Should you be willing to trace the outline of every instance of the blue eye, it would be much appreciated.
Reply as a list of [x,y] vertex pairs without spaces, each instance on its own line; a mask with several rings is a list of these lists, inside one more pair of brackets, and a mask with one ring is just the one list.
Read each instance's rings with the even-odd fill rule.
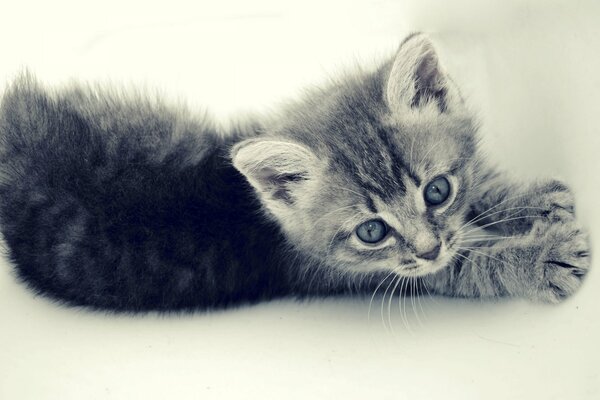
[[382,240],[386,236],[387,232],[387,228],[383,221],[373,219],[375,220],[370,220],[363,223],[356,228],[356,234],[360,240],[366,243],[376,243]]
[[424,199],[428,205],[437,205],[441,204],[448,199],[450,192],[450,183],[446,178],[442,177],[438,177],[426,185],[424,193]]

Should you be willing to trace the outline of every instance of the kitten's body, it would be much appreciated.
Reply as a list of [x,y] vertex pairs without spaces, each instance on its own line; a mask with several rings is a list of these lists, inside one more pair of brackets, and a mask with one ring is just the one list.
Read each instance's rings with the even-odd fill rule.
[[[373,72],[349,77],[287,108],[281,115],[254,125],[253,131],[220,134],[208,123],[157,102],[137,97],[126,99],[108,91],[83,88],[50,93],[25,76],[5,93],[0,112],[1,167],[0,214],[3,235],[19,276],[35,290],[70,304],[125,311],[203,309],[290,295],[335,294],[351,289],[372,291],[384,278],[399,283],[402,276],[418,276],[439,293],[464,296],[522,295],[552,301],[574,291],[588,266],[586,237],[579,233],[568,210],[573,203],[565,187],[552,183],[525,188],[513,187],[486,170],[477,153],[475,129],[456,92],[420,64],[418,51],[407,46],[404,54]],[[382,218],[394,229],[392,245],[375,249],[354,243],[353,226],[370,215]],[[412,200],[426,180],[443,173],[450,174],[454,192],[445,209],[424,209]],[[468,216],[482,213],[478,225],[492,224],[499,232],[519,237],[501,242],[461,242]],[[418,66],[417,75],[426,84],[406,93],[405,75],[408,62]],[[433,258],[431,246],[439,240],[438,253]],[[523,211],[533,209],[535,224]]]
[[3,233],[19,275],[35,289],[71,303],[122,310],[202,308],[281,295],[289,290],[282,236],[277,226],[262,216],[259,204],[243,178],[228,162],[228,150],[237,135],[222,138],[206,121],[199,121],[154,102],[139,99],[126,101],[107,92],[92,95],[89,88],[52,95],[26,77],[14,84],[5,96],[2,108],[3,155],[5,175],[1,188]]

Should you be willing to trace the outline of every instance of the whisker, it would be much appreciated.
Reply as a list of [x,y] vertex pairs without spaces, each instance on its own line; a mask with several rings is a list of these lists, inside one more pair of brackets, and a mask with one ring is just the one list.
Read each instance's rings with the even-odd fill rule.
[[[465,255],[458,253],[454,253],[457,255],[467,260],[469,263],[468,265],[475,267],[475,271],[476,271],[479,273],[482,269],[480,265],[474,262],[475,261]],[[481,292],[479,292],[479,298],[481,302],[483,298],[483,297],[481,294]]]
[[418,324],[422,327],[423,327],[422,321],[421,321],[417,311],[416,305],[415,292],[416,286],[415,288],[415,283],[414,276],[409,277],[411,284],[410,288],[411,294],[411,306],[412,304],[413,313],[415,316]]
[[[516,267],[512,264],[506,261],[500,259],[489,254],[479,251],[478,252],[479,248],[461,248],[463,249],[473,253],[478,254],[482,256],[490,258],[499,262],[506,265],[510,266],[516,270]],[[512,275],[515,280],[519,280],[514,270],[510,270],[510,274]]]
[[481,229],[498,224],[514,220],[529,218],[541,218],[541,216],[539,215],[525,215],[527,216],[522,216],[510,218],[508,218],[496,221],[486,224],[470,230],[463,234],[468,235],[469,233],[470,232],[474,232],[480,229]]
[[409,159],[410,161],[409,167],[412,174],[415,175],[416,175],[415,169],[414,169],[413,152],[414,145],[417,135],[413,135],[413,137],[411,143]]
[[393,327],[391,315],[391,306],[393,298],[394,293],[396,290],[401,280],[399,275],[395,285],[392,290],[388,303],[388,320],[390,325],[390,329],[393,335],[394,334],[395,334]]
[[383,284],[395,271],[393,269],[376,287],[371,297],[369,305],[368,314],[367,316],[369,321],[370,321],[370,317],[372,305],[377,292],[379,289]]
[[406,301],[407,303],[406,297],[408,286],[408,277],[404,277],[402,285],[401,293],[399,295],[399,306],[403,322],[406,328],[409,332],[413,332],[408,318],[408,314],[406,312]]
[[406,319],[409,332],[413,333],[412,332],[412,328],[410,323],[410,319],[408,318],[408,314],[406,310],[407,299],[406,296],[408,296],[408,286],[409,282],[407,277],[406,282],[406,286],[405,291],[403,308]]
[[[427,293],[427,294],[435,304],[439,304],[436,300],[434,295],[430,292],[426,281],[423,278],[422,282],[425,289]],[[454,259],[454,255],[452,255],[452,259]]]
[[523,193],[521,194],[507,198],[492,206],[480,213],[475,217],[471,220],[466,222],[469,223],[473,221],[473,220],[485,215],[489,212],[502,205],[509,201],[513,200],[530,195],[529,193]]
[[516,210],[518,211],[530,209],[535,209],[544,210],[544,208],[542,207],[525,206],[521,207],[513,207],[505,209],[499,210],[490,214],[486,215],[484,215],[480,214],[473,219],[469,221],[459,228],[459,231],[480,221],[485,218],[488,218],[494,215],[509,211]]
[[423,156],[419,162],[419,165],[421,165],[429,154],[432,151],[442,143],[444,142],[442,141],[438,141],[432,145],[429,149]]
[[467,256],[460,253],[455,253],[456,256],[459,256],[465,259],[470,262],[471,265],[473,265],[479,269],[480,269],[479,265],[477,264],[471,259]]
[[417,279],[418,284],[418,288],[417,297],[419,307],[423,316],[424,321],[427,322],[428,318],[420,298],[424,296],[423,287],[424,284],[422,279]]
[[386,288],[384,292],[381,304],[381,319],[383,324],[386,329],[388,327],[387,326],[385,322],[384,312],[385,302],[386,296],[390,288],[398,278],[399,281],[400,277],[401,276],[396,275],[391,281]]
[[512,239],[520,237],[521,236],[490,236],[488,237],[470,237],[467,239],[463,239],[459,242],[464,243],[478,242],[493,241],[499,241],[508,239]]
[[405,283],[406,279],[406,276],[402,276],[402,279],[400,287],[398,294],[399,298],[398,299],[398,310],[400,313],[401,320],[404,327],[406,328],[408,327],[407,322],[405,318],[405,316],[402,312],[402,306],[401,308],[402,300],[402,295],[404,292]]
[[[419,286],[421,293],[421,298],[425,300],[425,290],[427,290],[427,287],[425,283],[425,280],[421,279],[419,279]],[[421,302],[419,302],[419,305],[423,314],[423,319],[425,323],[426,322],[430,319],[427,316],[426,308],[427,303],[424,304],[426,305],[421,305]],[[431,298],[435,303],[435,301],[431,295],[428,296]]]
[[[473,159],[473,157],[456,157],[458,158],[454,158],[447,160],[444,161],[447,163],[449,163],[456,160],[462,159],[469,160]],[[426,176],[430,175],[431,171],[435,170],[437,167],[438,166],[434,166],[424,171],[422,175],[425,176]]]
[[366,199],[369,198],[363,194],[360,193],[351,189],[347,188],[337,185],[333,185],[330,187],[333,187],[350,192],[362,197]]
[[326,251],[326,256],[328,256],[331,250],[331,248],[333,244],[333,242],[339,233],[344,227],[347,223],[356,217],[356,216],[361,214],[359,211],[351,216],[343,222],[332,236]]
[[338,209],[331,211],[328,212],[323,214],[313,222],[313,226],[314,225],[323,218],[327,216],[336,212],[342,211],[342,210],[355,207],[354,203],[353,205],[350,205],[338,208]]

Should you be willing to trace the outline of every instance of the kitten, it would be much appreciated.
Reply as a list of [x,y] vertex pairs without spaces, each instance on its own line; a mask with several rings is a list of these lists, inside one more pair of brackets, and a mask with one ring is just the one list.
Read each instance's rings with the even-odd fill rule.
[[573,199],[565,184],[552,180],[526,185],[511,182],[487,165],[477,147],[477,128],[458,91],[441,66],[433,46],[425,35],[415,34],[403,41],[395,57],[374,71],[353,75],[311,93],[267,120],[252,123],[253,128],[221,134],[209,121],[139,95],[126,97],[102,88],[78,87],[56,91],[45,90],[29,75],[17,80],[5,93],[0,110],[0,223],[9,256],[20,278],[37,292],[68,304],[115,311],[190,310],[220,307],[286,296],[319,296],[356,292],[371,293],[384,282],[406,291],[409,284],[426,284],[430,291],[450,296],[473,297],[520,296],[553,303],[575,292],[589,266],[588,241],[573,216]]

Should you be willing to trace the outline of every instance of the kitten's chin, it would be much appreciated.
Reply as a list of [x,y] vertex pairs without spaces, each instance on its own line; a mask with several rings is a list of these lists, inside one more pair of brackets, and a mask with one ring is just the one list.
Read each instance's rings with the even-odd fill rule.
[[429,261],[421,260],[416,266],[401,274],[410,276],[417,277],[434,274],[449,266],[452,260],[453,255],[450,250],[447,250],[435,260]]
[[394,273],[399,276],[414,277],[420,277],[436,273],[448,266],[452,257],[444,257],[433,261],[391,266],[392,265],[375,265],[351,267],[349,268],[354,272],[362,274],[377,273]]
[[405,269],[400,272],[399,275],[415,277],[419,277],[434,274],[447,267],[449,262],[440,260],[435,262],[430,262],[426,264],[421,264],[414,268],[410,269]]

